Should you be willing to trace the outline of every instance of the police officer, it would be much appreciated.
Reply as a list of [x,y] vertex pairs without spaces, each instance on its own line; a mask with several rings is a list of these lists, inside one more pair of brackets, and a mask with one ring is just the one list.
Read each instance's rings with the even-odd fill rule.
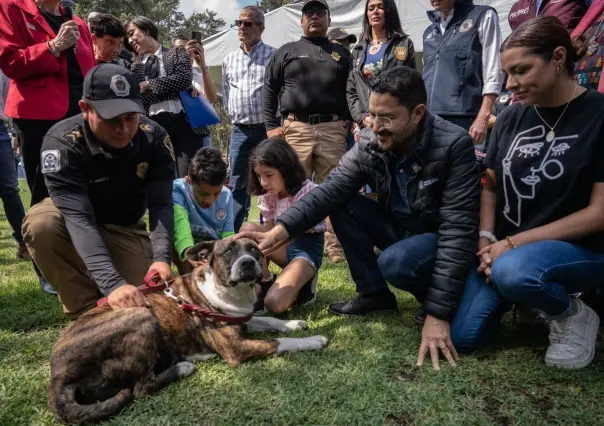
[[423,75],[428,95],[428,110],[468,130],[475,144],[481,144],[486,138],[492,109],[502,87],[503,77],[499,50],[502,42],[502,37],[496,10],[491,7],[474,5],[472,0],[430,0],[434,10],[427,13],[431,23],[424,33],[424,49],[423,56],[424,64]]
[[[351,125],[346,96],[346,85],[349,71],[350,53],[344,46],[330,42],[326,35],[331,22],[329,9],[326,0],[308,0],[303,4],[301,25],[305,34],[300,40],[286,44],[279,48],[269,63],[266,71],[263,106],[265,123],[268,137],[283,136],[296,152],[309,178],[314,175],[318,183],[324,181],[346,151],[346,143]],[[335,264],[345,258],[328,223],[329,230],[326,236],[325,251]],[[283,123],[277,116],[279,105]]]
[[[145,298],[137,289],[147,272],[154,269],[165,279],[169,279],[173,229],[172,182],[175,176],[174,154],[170,139],[162,127],[141,115],[144,111],[138,81],[130,71],[118,65],[107,63],[94,67],[87,75],[84,82],[83,99],[78,103],[83,113],[58,123],[50,129],[42,144],[41,167],[51,196],[30,209],[23,222],[24,239],[40,271],[55,287],[64,306],[64,313],[73,320],[93,307],[99,298],[107,295],[109,305],[114,309],[146,305]],[[150,236],[142,219],[148,208],[149,214]]]

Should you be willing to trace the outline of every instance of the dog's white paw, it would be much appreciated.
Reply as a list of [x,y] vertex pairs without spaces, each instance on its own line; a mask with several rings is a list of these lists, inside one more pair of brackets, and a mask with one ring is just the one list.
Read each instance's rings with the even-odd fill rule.
[[289,331],[304,330],[308,328],[308,325],[306,321],[300,320],[289,320],[284,322],[285,331]]
[[185,362],[180,362],[175,365],[178,376],[181,378],[189,376],[195,371],[195,366],[193,363],[184,361]]
[[326,337],[319,335],[315,336],[314,336],[307,338],[311,343],[312,345],[316,345],[310,350],[318,350],[322,349],[327,345],[328,341]]
[[201,361],[201,362],[210,360],[218,355],[214,353],[204,353],[202,354],[196,354],[190,355],[186,357],[186,361],[191,362]]
[[280,338],[276,339],[278,343],[278,353],[291,352],[304,351],[319,350],[323,348],[327,345],[328,341],[327,337],[321,336],[311,336],[313,337],[301,338]]

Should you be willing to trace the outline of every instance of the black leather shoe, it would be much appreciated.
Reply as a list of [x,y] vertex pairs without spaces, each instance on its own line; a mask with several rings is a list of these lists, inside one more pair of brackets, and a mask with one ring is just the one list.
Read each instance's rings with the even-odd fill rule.
[[340,315],[364,315],[376,312],[398,312],[397,301],[393,293],[389,291],[383,293],[361,294],[351,301],[347,302],[330,304],[329,311],[332,313]]
[[423,326],[424,323],[427,315],[423,308],[419,308],[416,313],[414,317],[414,322],[418,325]]

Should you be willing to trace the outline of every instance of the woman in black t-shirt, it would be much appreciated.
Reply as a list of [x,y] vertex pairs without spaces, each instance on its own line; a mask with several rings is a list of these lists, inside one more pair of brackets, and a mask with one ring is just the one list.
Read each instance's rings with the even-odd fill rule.
[[516,304],[541,311],[550,324],[550,344],[545,357],[546,364],[564,368],[583,368],[593,360],[599,318],[595,312],[574,295],[591,289],[604,281],[604,114],[604,95],[578,86],[572,77],[576,55],[567,31],[555,18],[545,17],[523,23],[502,45],[502,65],[508,75],[507,88],[514,93],[519,102],[507,108],[498,118],[486,159],[486,183],[481,197],[480,230],[477,264],[470,274],[458,312],[452,326],[452,340],[459,351],[472,350],[482,344],[500,320],[506,306]]

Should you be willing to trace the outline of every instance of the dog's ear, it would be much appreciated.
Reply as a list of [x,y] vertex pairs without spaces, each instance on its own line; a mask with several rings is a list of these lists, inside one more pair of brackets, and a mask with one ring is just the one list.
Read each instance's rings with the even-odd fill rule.
[[187,249],[184,254],[188,260],[197,261],[204,261],[208,259],[209,255],[213,252],[216,241],[205,241],[197,244]]

